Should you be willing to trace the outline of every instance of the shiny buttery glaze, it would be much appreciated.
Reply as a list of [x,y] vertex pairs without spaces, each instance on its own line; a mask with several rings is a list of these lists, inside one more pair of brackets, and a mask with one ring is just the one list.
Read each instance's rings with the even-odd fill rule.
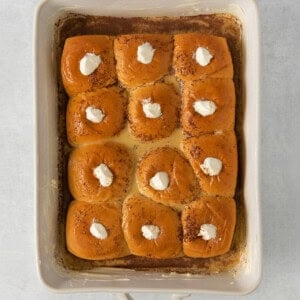
[[[126,111],[126,106],[127,102],[126,97],[124,97],[120,88],[113,87],[115,88],[105,88],[99,89],[93,92],[82,93],[70,99],[68,103],[66,116],[67,134],[69,143],[74,146],[91,143],[107,137],[111,137],[120,132],[125,125]],[[102,122],[98,123],[94,123],[86,119],[86,108],[89,106],[100,109],[104,112],[105,116]]]
[[[185,34],[174,35],[174,51],[173,64],[176,76],[185,81],[212,78],[233,78],[233,66],[230,52],[225,38],[200,34],[198,33],[189,33]],[[213,57],[210,64],[205,67],[205,68],[196,63],[193,57],[195,51],[199,46],[208,47]]]
[[[122,84],[128,87],[136,87],[159,79],[168,73],[171,66],[172,54],[172,35],[146,34],[132,34],[130,35],[124,35],[116,37],[114,44],[115,54],[117,65],[116,64],[118,78]],[[137,59],[137,49],[139,45],[145,43],[145,41],[150,43],[155,50],[153,60],[150,65],[141,63]]]
[[[112,259],[125,256],[130,254],[129,250],[125,241],[122,228],[122,207],[120,203],[103,203],[93,204],[81,201],[72,201],[70,204],[66,224],[66,228],[67,246],[69,251],[80,258],[98,260]],[[108,230],[108,235],[106,239],[102,240],[96,238],[89,233],[90,225],[94,222],[99,222]]]
[[[221,197],[202,197],[185,207],[182,213],[183,235],[183,248],[186,255],[193,257],[210,257],[220,255],[229,251],[235,227],[236,219],[236,207],[234,199]],[[202,224],[214,224],[217,228],[217,233],[216,238],[212,239],[206,241],[198,237],[199,229]]]
[[[172,85],[163,83],[156,83],[153,85],[148,85],[137,88],[130,92],[128,111],[128,116],[130,127],[132,134],[142,141],[158,139],[170,136],[173,131],[179,124],[179,114],[180,98],[174,87]],[[161,117],[152,119],[145,116],[142,105],[142,101],[147,98],[151,98],[151,101],[160,104],[162,113]]]
[[[213,135],[205,135],[198,137],[192,137],[182,141],[182,145],[183,151],[190,162],[198,179],[202,190],[202,194],[211,196],[218,195],[229,197],[233,197],[235,193],[237,173],[237,149],[235,133],[231,131],[232,132],[226,132]],[[220,174],[217,176],[211,176],[204,174],[200,167],[200,166],[207,157],[213,157],[221,160],[223,165]]]
[[[158,148],[144,155],[139,162],[137,168],[136,179],[140,192],[141,192],[150,198],[165,205],[170,206],[176,209],[181,210],[184,204],[191,202],[196,196],[199,191],[197,180],[192,168],[186,158],[176,149],[168,147],[161,148]],[[170,181],[168,187],[163,191],[154,190],[149,184],[149,180],[159,171],[163,171],[167,173]]]
[[[106,86],[112,84],[116,81],[116,74],[113,50],[113,40],[111,37],[104,35],[89,35],[82,37],[72,37],[67,39],[64,48],[61,59],[61,71],[63,83],[67,92],[71,96],[83,92]],[[86,76],[82,74],[79,69],[79,63],[81,59],[86,53],[93,53],[96,55],[100,55],[102,61],[98,68],[90,75]]]
[[[125,200],[123,207],[123,226],[125,238],[132,253],[136,255],[162,259],[163,258],[174,258],[182,255],[182,233],[180,217],[175,211],[168,207],[157,203],[141,195],[134,195]],[[147,240],[142,236],[141,227],[148,224],[157,225],[160,229],[160,233],[157,239],[153,240]]]
[[[185,83],[182,95],[182,101],[181,124],[185,132],[192,136],[197,136],[202,134],[205,132],[224,131],[233,130],[235,122],[235,90],[233,81],[230,79],[215,79],[213,80],[209,79],[204,81],[197,81]],[[194,109],[193,105],[196,100],[203,99],[215,102],[217,108],[214,114],[205,117],[198,114]]]
[[[96,203],[108,201],[119,200],[127,194],[132,178],[132,160],[131,155],[125,146],[117,143],[107,142],[107,143],[95,145],[90,145],[78,148],[73,151],[70,156],[68,166],[68,179],[70,191],[74,198],[93,203]],[[106,164],[112,172],[114,176],[112,184],[108,187],[104,187],[99,184],[99,180],[93,175],[93,170],[101,163]]]

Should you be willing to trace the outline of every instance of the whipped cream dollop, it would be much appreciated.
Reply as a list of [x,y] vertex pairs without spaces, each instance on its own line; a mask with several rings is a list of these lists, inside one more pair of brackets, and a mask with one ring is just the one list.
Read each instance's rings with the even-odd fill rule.
[[196,60],[199,65],[203,66],[203,67],[208,65],[213,57],[209,51],[209,50],[203,47],[198,47],[196,50],[196,51],[193,56]]
[[105,115],[101,109],[94,108],[93,106],[88,106],[85,111],[86,113],[86,119],[94,123],[100,123],[104,119]]
[[100,185],[104,187],[108,187],[112,184],[113,180],[113,174],[106,164],[101,163],[100,165],[96,167],[93,171],[94,176],[99,180]]
[[98,239],[104,240],[105,239],[108,237],[108,233],[105,227],[100,223],[93,221],[93,223],[91,225],[89,230],[90,230],[91,235],[92,235]]
[[142,105],[143,111],[146,117],[154,119],[154,118],[158,118],[162,115],[161,108],[160,104],[158,103],[151,102],[152,100],[151,98],[147,98],[142,100]]
[[168,187],[169,183],[169,177],[167,173],[165,172],[158,172],[151,178],[149,183],[152,188],[156,190],[162,191],[166,189]]
[[217,108],[214,102],[210,100],[198,100],[194,102],[193,107],[195,111],[199,114],[204,117],[214,114]]
[[87,76],[91,74],[97,69],[101,62],[101,57],[98,55],[93,54],[95,53],[87,53],[81,58],[80,63],[80,71],[83,75]]
[[153,57],[156,50],[152,46],[149,42],[145,42],[145,43],[139,46],[138,45],[137,54],[137,60],[142,63],[144,64],[148,64],[152,62]]
[[199,231],[198,236],[202,237],[202,239],[207,241],[208,240],[216,238],[217,227],[215,225],[211,224],[202,224]]
[[219,175],[220,171],[221,173],[222,165],[222,161],[216,158],[212,157],[206,157],[202,165],[201,163],[200,166],[201,169],[206,175],[213,176]]
[[141,228],[142,235],[147,239],[150,240],[157,239],[157,236],[158,238],[160,232],[160,228],[158,226],[154,225],[143,225]]

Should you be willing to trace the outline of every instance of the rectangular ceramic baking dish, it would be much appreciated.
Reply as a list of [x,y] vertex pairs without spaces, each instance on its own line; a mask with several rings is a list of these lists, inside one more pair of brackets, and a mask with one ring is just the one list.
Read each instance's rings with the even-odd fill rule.
[[[261,272],[261,243],[259,181],[259,85],[260,78],[259,24],[257,7],[254,0],[194,0],[189,1],[177,0],[154,0],[150,1],[144,0],[48,0],[40,3],[35,13],[34,33],[35,117],[35,140],[36,144],[35,155],[35,170],[36,232],[38,271],[43,282],[54,291],[67,292],[99,291],[122,292],[142,291],[155,292],[186,292],[193,293],[202,292],[230,294],[245,294],[254,290],[260,282]],[[245,144],[245,166],[244,195],[247,218],[247,225],[246,250],[237,272],[212,275],[168,274],[109,268],[103,268],[97,271],[77,272],[64,269],[55,258],[54,252],[57,232],[58,200],[56,183],[58,178],[57,157],[58,150],[57,133],[57,93],[55,52],[54,36],[55,24],[60,17],[70,12],[103,16],[131,17],[138,16],[182,16],[215,13],[229,13],[239,18],[243,27],[243,48],[245,114],[243,127]]]

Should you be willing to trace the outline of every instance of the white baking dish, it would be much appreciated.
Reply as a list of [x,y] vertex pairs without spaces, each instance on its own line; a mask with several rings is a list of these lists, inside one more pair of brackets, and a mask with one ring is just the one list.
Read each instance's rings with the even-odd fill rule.
[[[36,130],[36,163],[35,182],[37,251],[38,267],[41,279],[50,288],[56,291],[68,292],[81,291],[102,291],[127,292],[131,291],[190,292],[210,292],[228,294],[244,294],[253,291],[259,283],[261,275],[261,243],[259,185],[259,79],[259,43],[258,12],[254,0],[198,0],[192,1],[176,0],[168,1],[154,0],[150,1],[144,0],[127,1],[123,0],[48,0],[41,3],[36,10],[35,21],[35,51],[34,64],[35,86]],[[67,12],[72,12],[108,16],[120,16],[124,17],[141,16],[169,16],[192,15],[225,12],[230,13],[238,17],[243,25],[244,64],[245,94],[246,102],[244,123],[245,153],[246,164],[244,190],[245,204],[247,215],[247,243],[246,252],[238,272],[234,277],[232,273],[206,276],[202,275],[166,274],[108,268],[104,268],[95,272],[78,272],[66,270],[59,265],[55,258],[56,227],[58,210],[56,181],[58,177],[57,162],[57,104],[54,47],[54,23]]]

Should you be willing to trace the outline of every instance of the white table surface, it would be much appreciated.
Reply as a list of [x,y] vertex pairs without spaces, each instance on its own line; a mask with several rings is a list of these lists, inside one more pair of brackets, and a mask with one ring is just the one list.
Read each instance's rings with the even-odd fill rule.
[[[261,124],[262,131],[261,146],[261,175],[262,181],[261,188],[264,252],[263,262],[264,266],[262,283],[257,290],[245,298],[250,299],[300,299],[300,160],[300,0],[259,0],[261,20],[262,40],[262,65]],[[0,299],[116,299],[115,295],[107,293],[89,294],[53,294],[42,285],[37,276],[35,260],[35,248],[33,224],[33,107],[32,84],[32,19],[37,0],[0,0],[0,137],[2,141],[0,150]],[[135,294],[133,299],[171,299],[169,294]],[[221,296],[193,295],[190,299],[219,299]]]

